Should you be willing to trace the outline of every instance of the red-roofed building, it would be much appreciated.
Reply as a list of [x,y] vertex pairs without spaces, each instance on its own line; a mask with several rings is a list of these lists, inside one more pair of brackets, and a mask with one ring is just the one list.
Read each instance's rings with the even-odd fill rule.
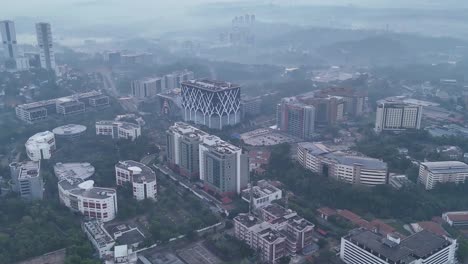
[[442,217],[445,222],[451,226],[459,227],[462,226],[468,226],[468,211],[463,211],[459,212],[448,212],[443,214]]
[[323,220],[328,220],[329,217],[337,214],[336,210],[327,207],[323,207],[318,209],[317,208],[317,212]]
[[370,222],[370,223],[374,228],[375,232],[379,233],[385,236],[388,234],[393,233],[397,230],[393,227],[387,224],[381,220],[380,219],[376,219]]
[[429,221],[425,221],[423,222],[419,222],[411,225],[414,231],[418,232],[424,230],[430,231],[431,232],[440,236],[447,236],[447,233],[443,227],[439,224],[435,222]]
[[355,224],[358,224],[360,222],[361,218],[360,216],[346,209],[342,210],[338,210],[338,215],[340,215],[342,217]]

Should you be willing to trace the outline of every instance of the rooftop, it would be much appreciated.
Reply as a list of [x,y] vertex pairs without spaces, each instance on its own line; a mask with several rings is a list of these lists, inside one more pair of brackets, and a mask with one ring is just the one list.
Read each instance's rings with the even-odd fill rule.
[[[279,192],[281,192],[281,190],[264,180],[257,182],[257,186],[253,186],[252,189],[253,187],[252,193],[254,198],[256,199],[269,196],[270,195]],[[243,190],[242,195],[243,199],[249,200],[250,196],[250,188]]]
[[323,154],[328,153],[331,151],[327,146],[320,142],[302,142],[297,144],[299,145],[298,146],[306,150],[311,154],[314,155],[319,155]]
[[94,199],[105,199],[109,198],[117,193],[115,189],[110,188],[94,187],[94,181],[91,180],[85,181],[79,178],[66,178],[57,182],[61,188],[69,192],[74,195]]
[[257,218],[249,215],[247,214],[238,214],[234,219],[235,221],[240,222],[240,223],[248,228],[249,228],[255,225],[259,222]]
[[93,90],[93,91],[82,93],[72,95],[64,97],[56,98],[47,100],[39,101],[31,103],[19,105],[17,106],[18,108],[29,109],[37,108],[42,107],[60,102],[73,101],[81,99],[85,99],[94,97],[103,95],[100,91]]
[[74,124],[69,124],[61,126],[60,126],[52,130],[52,132],[56,135],[69,135],[82,133],[86,131],[86,126]]
[[443,174],[460,173],[464,173],[468,172],[468,165],[462,162],[458,161],[440,161],[436,162],[422,162],[421,165],[431,172],[437,174]]
[[48,145],[48,141],[52,138],[54,138],[54,134],[52,132],[48,131],[43,131],[45,132],[40,132],[30,137],[26,143],[26,145],[41,144],[47,143]]
[[104,227],[101,221],[94,219],[89,221],[83,222],[83,227],[90,233],[92,237],[97,243],[99,247],[99,248],[103,248],[107,246],[109,244],[115,243],[114,239],[110,236],[104,228]]
[[54,166],[54,172],[57,178],[60,180],[67,178],[77,178],[83,180],[84,180],[92,176],[95,172],[95,168],[89,163],[56,163]]
[[105,120],[101,120],[96,122],[96,125],[105,125],[109,126],[112,125],[116,125],[120,127],[122,127],[126,129],[136,129],[140,128],[140,125],[128,122],[122,121]]
[[222,155],[225,154],[232,154],[241,151],[241,148],[238,147],[225,141],[220,139],[219,137],[210,135],[210,136],[205,137],[204,136],[202,145],[206,146],[214,152]]
[[343,238],[368,250],[372,250],[376,254],[380,254],[382,258],[386,258],[392,262],[405,261],[401,263],[409,263],[417,259],[425,258],[434,252],[446,247],[451,244],[451,242],[442,237],[425,230],[412,235],[400,241],[400,244],[391,242],[383,236],[364,229],[355,229]]
[[221,91],[231,89],[236,89],[241,87],[237,84],[233,84],[229,82],[219,81],[204,79],[200,79],[196,80],[190,80],[182,83],[183,88],[188,86],[213,92]]
[[336,160],[339,163],[343,165],[353,166],[356,165],[360,165],[364,167],[365,169],[380,170],[386,170],[388,165],[384,162],[380,160],[368,157],[364,157],[348,155],[344,153],[340,153],[336,152],[334,153],[330,153],[323,155],[326,157],[330,159]]
[[293,215],[291,214],[297,215],[297,213],[289,209],[287,209],[277,204],[272,204],[265,206],[262,210],[272,215],[277,218],[283,217],[289,215]]
[[133,173],[133,182],[139,183],[156,181],[156,175],[154,171],[150,168],[142,163],[130,160],[126,160],[128,161],[121,161],[115,165],[116,168],[120,168],[128,171],[132,171]]
[[192,136],[190,135],[199,136],[208,136],[209,134],[201,130],[186,123],[182,122],[176,122],[174,125],[169,128],[169,131],[181,135],[185,135]]
[[451,221],[456,222],[467,222],[468,220],[468,211],[463,211],[461,212],[450,212],[446,213],[447,216]]
[[40,174],[40,162],[38,161],[24,161],[20,163],[14,163],[10,164],[10,166],[15,167],[20,170],[19,173],[18,178],[19,180],[24,179],[34,178],[39,176]]

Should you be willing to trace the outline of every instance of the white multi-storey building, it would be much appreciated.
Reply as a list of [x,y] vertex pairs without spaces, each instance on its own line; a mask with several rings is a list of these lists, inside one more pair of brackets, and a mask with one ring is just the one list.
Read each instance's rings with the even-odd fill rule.
[[442,183],[464,183],[468,175],[468,165],[462,162],[458,161],[442,161],[438,162],[424,162],[420,164],[418,182],[425,186],[426,190],[430,190],[434,188],[437,184]]
[[117,242],[113,238],[108,232],[105,228],[103,222],[94,218],[93,220],[83,222],[82,225],[83,230],[94,247],[98,252],[100,258],[103,259],[111,256],[112,252],[111,250]]
[[261,208],[271,204],[272,201],[279,200],[282,198],[282,191],[278,188],[269,182],[265,180],[258,181],[256,186],[253,186],[242,191],[242,199],[248,202],[252,201],[252,207],[255,209]]
[[132,187],[133,193],[134,198],[138,200],[151,199],[155,200],[157,197],[157,186],[156,175],[152,169],[145,165],[141,163],[134,161],[129,160],[125,161],[122,161],[115,165],[115,170],[116,182],[119,186],[123,185],[127,182],[131,183]]
[[42,159],[50,159],[53,153],[56,149],[55,137],[53,133],[49,131],[44,131],[46,132],[41,132],[36,134],[29,138],[25,144],[27,156],[28,156],[30,160],[34,161],[38,161]]
[[4,50],[6,54],[6,57],[10,59],[15,59],[18,55],[16,34],[15,25],[13,21],[6,20],[4,21],[0,21],[0,31],[2,38],[2,45]]
[[241,92],[241,87],[232,83],[215,81],[203,79],[204,80],[190,80],[182,83],[182,104],[184,121],[188,121],[207,126],[213,129],[223,129],[223,127],[238,124],[241,120],[241,106],[240,102]]
[[297,150],[297,157],[300,164],[305,168],[322,175],[328,176],[347,183],[368,186],[374,186],[388,183],[388,171],[387,164],[380,160],[372,158],[354,155],[328,149],[326,146],[319,142],[315,143],[299,143]]
[[114,247],[114,251],[108,259],[106,259],[105,264],[136,264],[138,260],[137,253],[132,250],[132,248],[129,248],[128,245],[119,245]]
[[133,141],[137,139],[137,138],[141,136],[141,126],[137,124],[121,121],[101,120],[103,121],[97,121],[95,125],[96,125],[96,135],[110,136],[114,139],[128,139]]
[[163,90],[165,86],[165,79],[163,78],[157,77],[159,78],[146,78],[138,80],[132,81],[131,86],[131,93],[133,97],[140,99],[150,98],[155,96]]
[[402,101],[397,98],[389,98],[387,99],[378,101],[377,111],[376,112],[375,131],[378,132],[389,130],[390,131],[395,131],[411,129],[420,129],[421,127],[422,114],[423,108],[421,105],[417,105],[406,103]]
[[414,234],[404,239],[395,236],[390,234],[385,238],[380,235],[365,229],[355,229],[341,239],[341,244],[340,257],[346,264],[392,264],[396,263],[419,264],[456,264],[456,254],[457,244],[456,240],[442,237],[425,230]]
[[54,51],[54,47],[50,23],[41,22],[36,24],[36,28],[37,40],[40,52],[40,57],[41,67],[48,70],[55,71],[56,69],[55,56]]
[[18,193],[22,198],[30,200],[39,200],[43,199],[44,185],[43,178],[41,174],[41,170],[40,161],[25,161],[20,163],[16,162],[9,164],[13,191]]

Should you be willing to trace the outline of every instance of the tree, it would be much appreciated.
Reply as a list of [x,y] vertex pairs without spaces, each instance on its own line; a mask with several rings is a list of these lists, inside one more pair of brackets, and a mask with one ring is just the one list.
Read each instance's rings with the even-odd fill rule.
[[289,256],[284,256],[279,259],[279,264],[289,264],[291,260],[291,257]]

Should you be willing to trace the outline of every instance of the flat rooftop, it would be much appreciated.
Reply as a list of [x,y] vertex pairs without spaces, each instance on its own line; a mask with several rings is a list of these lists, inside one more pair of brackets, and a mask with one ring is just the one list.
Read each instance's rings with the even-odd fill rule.
[[298,143],[298,146],[306,150],[311,154],[315,155],[319,155],[331,152],[331,151],[327,146],[320,142],[300,142],[302,143]]
[[183,122],[176,122],[173,126],[169,127],[169,131],[170,131],[176,134],[183,135],[189,135],[191,134],[199,136],[208,136],[209,134],[195,127]]
[[218,153],[221,154],[230,154],[241,151],[241,148],[238,147],[234,145],[223,140],[216,136],[211,135],[206,137],[205,138],[204,136],[202,145],[203,145],[207,147],[213,151]]
[[[82,188],[82,183],[87,183],[83,180],[78,178],[68,178],[61,180],[57,183],[61,186],[60,187],[74,195],[94,199],[107,199],[118,192],[114,189],[110,188],[96,187],[92,186],[92,184],[90,188]],[[89,183],[93,181],[88,181]]]
[[9,165],[12,166],[16,166],[20,171],[18,177],[19,180],[24,179],[34,178],[39,176],[40,174],[40,162],[38,161],[23,161],[25,162],[17,163],[13,163]]
[[54,172],[57,178],[60,180],[67,178],[77,178],[83,180],[87,179],[94,175],[95,171],[95,168],[89,163],[56,163],[54,166]]
[[239,85],[228,82],[211,80],[205,79],[199,79],[197,80],[190,80],[182,83],[183,88],[184,87],[191,87],[201,89],[212,92],[222,91],[225,90],[241,88],[240,87]]
[[116,125],[125,129],[136,129],[140,128],[140,125],[128,122],[121,121],[105,120],[100,120],[102,121],[98,121],[94,124],[99,125],[111,126]]
[[237,221],[241,223],[248,228],[249,228],[259,223],[259,221],[256,217],[248,215],[249,214],[239,214],[233,219],[236,221]]
[[19,105],[16,107],[28,110],[29,109],[37,108],[42,107],[60,102],[74,101],[82,99],[92,98],[93,97],[100,96],[103,94],[99,91],[93,90],[93,91],[82,93],[80,93],[64,97],[56,98],[47,100],[39,101],[31,103]]
[[116,168],[120,168],[129,171],[133,171],[133,182],[141,183],[145,182],[149,182],[156,181],[156,175],[154,171],[150,168],[142,163],[130,160],[125,160],[127,161],[121,161],[115,165]]
[[364,229],[355,229],[343,238],[369,251],[370,250],[394,262],[403,261],[402,263],[409,263],[417,259],[424,258],[436,251],[438,251],[450,245],[451,242],[440,236],[425,230],[414,234],[402,240],[399,244],[389,241],[384,237],[380,235]]
[[324,155],[326,157],[330,159],[336,160],[339,164],[350,166],[359,165],[363,166],[364,169],[377,170],[386,170],[388,165],[384,162],[380,160],[368,157],[364,157],[348,155],[344,153],[343,154],[339,153],[329,153]]
[[428,169],[431,172],[435,174],[441,174],[462,173],[468,173],[468,165],[462,162],[458,161],[439,161],[437,162],[425,162],[421,163],[421,165]]

